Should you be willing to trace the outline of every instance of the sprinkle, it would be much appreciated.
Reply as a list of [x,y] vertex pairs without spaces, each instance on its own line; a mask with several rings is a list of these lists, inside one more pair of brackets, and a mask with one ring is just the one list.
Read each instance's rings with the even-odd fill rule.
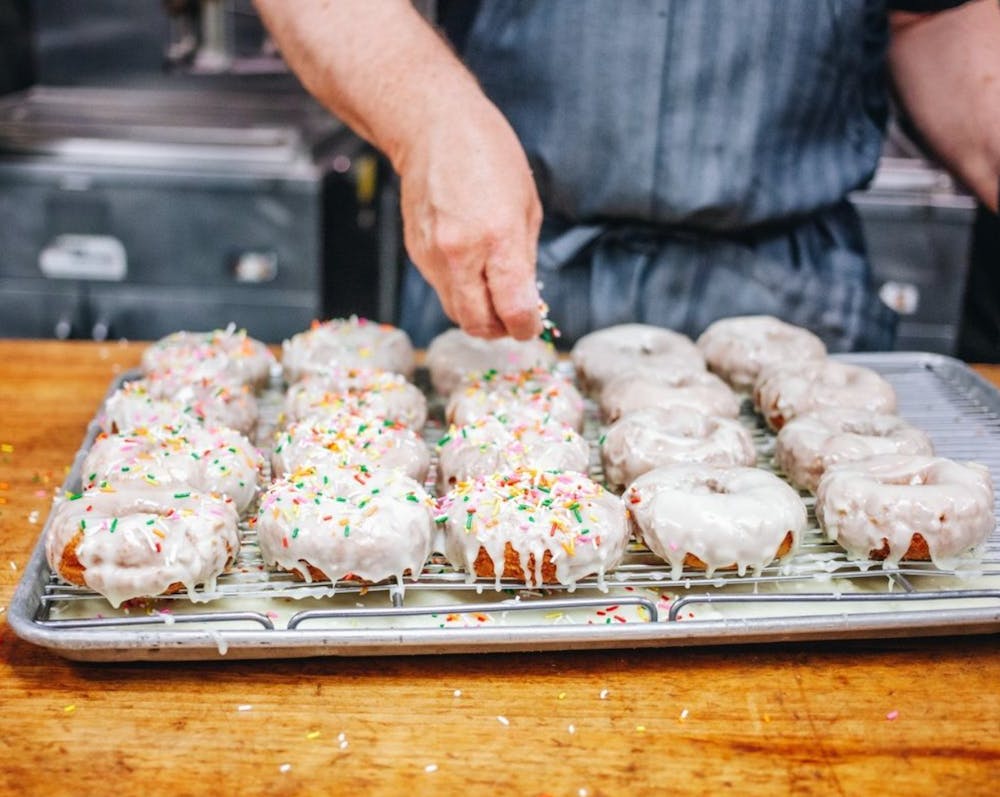
[[886,719],[889,721],[894,721],[898,718],[899,714],[899,710],[893,710],[886,714]]
[[558,696],[559,701],[560,700],[564,700],[566,696],[566,693],[564,692],[560,692]]
[[17,571],[17,564],[13,561],[9,561],[9,564],[12,571]]
[[252,710],[252,705],[248,704],[242,704],[236,707],[238,712],[244,712]]
[[76,708],[76,704],[71,704],[64,706],[63,711],[67,714],[71,714],[75,712]]
[[0,446],[0,452],[5,453],[14,453],[14,448],[13,444],[7,443],[2,443]]
[[607,698],[609,693],[607,689],[602,689],[600,693],[599,694],[599,699],[604,700],[608,699]]
[[509,720],[504,716],[498,715],[496,720],[506,727],[510,725]]
[[683,709],[678,718],[682,721],[686,720],[689,715],[689,711],[686,707],[685,709]]
[[176,493],[172,495],[176,499],[181,499],[185,498],[190,497],[191,493],[189,492],[183,492],[179,493]]
[[437,771],[438,767],[436,764],[429,764],[425,766],[424,771],[427,773],[432,773]]
[[319,738],[321,733],[317,730],[307,733],[305,738],[309,740],[313,740]]
[[572,735],[575,734],[575,726],[572,724],[570,724],[567,729],[568,733]]
[[109,529],[110,533],[114,533],[116,529],[118,523],[118,519],[117,517],[113,518],[113,519]]
[[279,767],[279,771],[283,774],[287,773],[292,769],[291,764],[285,763]]
[[457,698],[461,697],[462,693],[463,692],[459,689],[455,689],[453,693],[453,697]]
[[637,733],[644,733],[646,729],[644,725],[637,725],[635,729]]

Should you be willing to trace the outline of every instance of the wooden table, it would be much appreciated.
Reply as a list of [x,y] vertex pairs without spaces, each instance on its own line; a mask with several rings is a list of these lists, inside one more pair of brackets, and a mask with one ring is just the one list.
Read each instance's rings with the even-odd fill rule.
[[[729,790],[738,794],[997,794],[1000,785],[1000,636],[628,651],[239,662],[128,664],[75,664],[15,638],[0,614],[0,794],[158,794],[451,793],[584,795]],[[0,341],[0,606],[6,607],[87,423],[115,373],[138,362],[142,344]],[[1000,367],[982,369],[1000,385]]]

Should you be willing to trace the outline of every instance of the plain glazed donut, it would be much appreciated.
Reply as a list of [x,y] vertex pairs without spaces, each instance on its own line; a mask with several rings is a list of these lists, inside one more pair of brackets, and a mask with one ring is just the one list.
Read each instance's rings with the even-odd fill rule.
[[377,369],[335,368],[328,371],[311,373],[289,386],[284,403],[284,421],[292,422],[310,419],[315,420],[343,415],[346,412],[374,417],[391,419],[416,430],[422,429],[427,417],[427,402],[422,392],[401,375]]
[[368,368],[377,368],[409,377],[413,375],[415,358],[412,344],[407,334],[397,327],[353,316],[346,319],[332,319],[324,322],[314,321],[310,329],[299,333],[282,343],[282,363],[285,379],[290,383],[301,379],[305,374],[328,369],[334,366]]
[[578,391],[570,382],[546,369],[534,368],[521,371],[506,373],[487,371],[468,376],[452,393],[446,406],[445,417],[448,422],[461,426],[488,415],[500,415],[509,418],[551,418],[580,431],[583,425],[584,402]]
[[430,453],[422,438],[415,431],[390,420],[374,419],[363,416],[345,415],[337,418],[313,422],[308,421],[296,422],[276,434],[271,460],[273,473],[279,476],[313,466],[336,481],[352,479],[351,470],[359,467],[372,471],[386,469],[398,470],[422,484],[426,478],[430,464]]
[[713,416],[735,418],[740,414],[740,400],[724,381],[708,371],[663,371],[649,366],[625,372],[607,382],[601,392],[599,403],[604,419],[610,424],[630,411],[652,407],[668,408],[676,406],[686,406]]
[[553,345],[539,339],[521,341],[508,337],[490,340],[474,337],[457,328],[452,328],[435,337],[429,345],[426,354],[426,362],[433,388],[439,395],[447,397],[458,387],[467,376],[491,370],[501,373],[517,372],[533,368],[551,369],[556,363],[557,355]]
[[707,571],[709,576],[719,569],[736,569],[741,576],[749,571],[758,573],[773,560],[794,552],[807,525],[807,509],[798,494],[777,476],[761,469],[744,467],[722,468],[695,464],[662,467],[647,472],[630,485],[624,497],[638,537],[658,556],[670,564],[672,579],[680,579],[684,565]]
[[806,490],[815,491],[820,478],[827,469],[837,464],[860,460],[874,455],[887,453],[927,455],[933,454],[933,446],[927,435],[895,415],[871,414],[863,410],[847,409],[825,409],[797,416],[783,426],[775,441],[775,462],[794,485]]
[[808,412],[830,408],[856,409],[875,414],[893,414],[896,410],[896,394],[891,385],[874,370],[833,360],[821,360],[796,364],[771,366],[761,372],[753,391],[754,404],[769,426],[776,431],[793,418]]
[[703,354],[709,369],[724,379],[736,390],[746,391],[752,388],[762,368],[778,363],[795,363],[824,358],[826,354],[825,344],[810,331],[784,322],[774,317],[764,315],[731,317],[714,322],[697,338],[697,345]]
[[205,584],[205,593],[214,593],[216,580],[240,550],[236,508],[230,498],[173,489],[137,490],[104,487],[57,499],[50,519],[45,543],[47,560],[52,571],[69,583],[89,587],[104,596],[115,607],[129,599],[173,593],[185,587],[191,600],[200,600],[195,587]]
[[467,572],[470,581],[477,577],[494,578],[498,590],[502,578],[515,579],[530,587],[550,583],[573,586],[583,577],[596,574],[601,581],[605,573],[618,565],[624,553],[630,535],[622,501],[582,474],[556,471],[549,472],[521,469],[504,474],[493,474],[460,483],[438,501],[438,522],[444,524],[444,544],[446,557],[454,566]]
[[273,482],[262,498],[255,525],[265,565],[293,572],[306,581],[347,579],[374,582],[392,578],[401,583],[404,575],[418,577],[430,552],[434,526],[434,503],[419,483],[396,471],[388,470],[372,474],[356,468],[354,478],[326,483],[315,469],[306,469]]
[[148,347],[143,354],[141,364],[144,375],[169,374],[180,381],[198,382],[205,380],[220,384],[248,385],[252,388],[261,388],[267,384],[277,361],[264,343],[248,336],[245,329],[237,330],[233,323],[226,328],[205,332],[179,331],[166,336]]
[[699,463],[718,466],[751,466],[757,461],[751,432],[736,420],[709,416],[691,408],[679,406],[669,409],[654,407],[634,411],[623,416],[608,428],[601,441],[601,455],[606,482],[616,488],[624,487],[649,470],[666,465],[685,463]]
[[667,373],[701,371],[705,370],[705,361],[700,351],[688,337],[672,330],[645,324],[632,323],[613,326],[591,332],[579,339],[573,347],[570,355],[580,384],[588,394],[599,395],[605,383],[624,371],[637,367],[651,367]]
[[194,423],[211,426],[226,426],[248,435],[252,434],[258,419],[258,407],[255,395],[248,385],[219,385],[207,380],[196,382],[178,382],[175,375],[166,373],[126,382],[107,399],[99,419],[100,428],[108,432],[125,432],[148,427]]
[[828,538],[842,546],[852,560],[883,560],[886,566],[895,566],[902,560],[930,560],[940,569],[953,569],[965,557],[977,557],[977,551],[995,527],[993,484],[989,470],[979,463],[962,463],[938,457],[885,454],[855,462],[834,466],[823,475],[817,488],[816,517]]
[[95,439],[82,464],[84,490],[112,487],[120,489],[128,488],[139,491],[149,489],[172,488],[176,491],[190,489],[198,492],[223,494],[233,499],[237,512],[243,515],[256,497],[263,477],[265,462],[259,450],[239,432],[227,427],[209,428],[191,424],[183,427],[161,426],[114,434],[102,433]]
[[557,421],[540,417],[525,419],[508,419],[502,416],[485,416],[463,426],[452,426],[437,444],[438,462],[438,488],[442,492],[457,482],[484,475],[526,467],[538,470],[559,470],[587,472],[590,454],[589,444],[583,437],[570,427]]

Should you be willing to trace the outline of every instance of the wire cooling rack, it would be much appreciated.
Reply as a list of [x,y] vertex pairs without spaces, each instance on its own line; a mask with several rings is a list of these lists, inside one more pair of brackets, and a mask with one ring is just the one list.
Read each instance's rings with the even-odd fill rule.
[[[264,567],[253,530],[245,527],[239,559],[211,594],[193,596],[182,593],[153,600],[133,601],[116,610],[90,590],[65,584],[50,573],[39,541],[9,610],[9,622],[19,635],[69,658],[85,660],[244,658],[326,655],[365,655],[683,645],[995,632],[1000,629],[1000,530],[994,530],[981,560],[959,571],[943,571],[928,563],[905,562],[895,569],[850,560],[816,528],[811,498],[806,498],[810,525],[795,556],[751,574],[686,570],[678,580],[671,577],[669,567],[639,544],[632,544],[622,564],[603,578],[584,578],[574,587],[531,588],[512,580],[470,580],[440,556],[431,557],[417,579],[366,586],[351,582],[303,582]],[[929,434],[938,455],[985,463],[1000,484],[1000,392],[956,359],[914,352],[839,356],[882,373],[897,390],[900,415]],[[773,470],[773,437],[746,402],[740,419],[753,431],[760,467]],[[98,431],[93,423],[64,487],[78,490],[80,459]],[[595,408],[589,405],[584,436],[595,441],[601,432]],[[429,444],[442,432],[433,421],[424,431]],[[592,475],[601,478],[596,446],[591,464]]]

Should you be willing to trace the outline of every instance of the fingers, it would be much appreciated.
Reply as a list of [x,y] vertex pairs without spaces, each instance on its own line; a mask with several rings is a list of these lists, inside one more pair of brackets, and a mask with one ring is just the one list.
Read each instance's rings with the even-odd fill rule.
[[519,340],[526,340],[539,335],[541,331],[541,319],[539,309],[540,299],[537,288],[534,270],[529,261],[522,260],[514,261],[494,258],[486,266],[486,282],[493,305],[494,312],[507,334]]

